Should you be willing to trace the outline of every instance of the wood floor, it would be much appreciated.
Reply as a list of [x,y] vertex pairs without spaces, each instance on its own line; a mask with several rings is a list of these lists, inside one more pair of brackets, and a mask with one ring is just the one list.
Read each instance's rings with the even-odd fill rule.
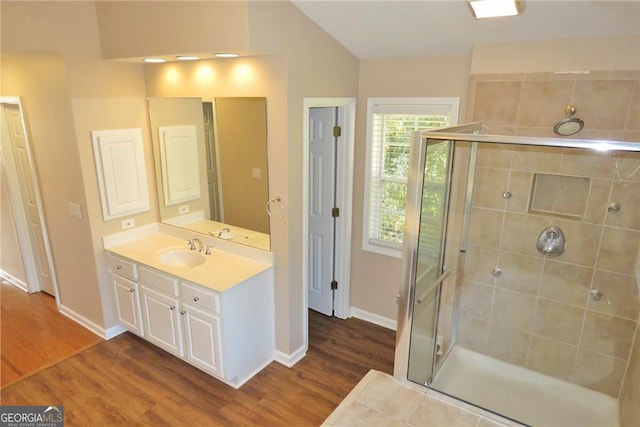
[[55,299],[49,295],[42,292],[29,294],[10,284],[2,282],[0,292],[0,387],[4,388],[26,376],[43,369],[102,341],[102,339],[61,314],[57,311]]
[[309,311],[309,350],[306,357],[291,369],[274,362],[238,390],[229,387],[139,338],[128,333],[101,343],[1,391],[1,405],[65,405],[65,425],[162,426],[214,426],[219,425],[240,426],[318,426],[371,368],[391,374],[393,364],[395,335],[393,331],[356,319],[340,320]]

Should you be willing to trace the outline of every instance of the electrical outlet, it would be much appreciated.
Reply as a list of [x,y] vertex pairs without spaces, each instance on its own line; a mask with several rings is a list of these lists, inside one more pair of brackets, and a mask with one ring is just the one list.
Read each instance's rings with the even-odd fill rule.
[[123,220],[121,224],[122,224],[122,229],[129,229],[135,227],[135,219],[131,218],[128,219],[124,220]]
[[189,205],[183,205],[178,207],[178,212],[181,216],[181,214],[185,214],[189,212]]

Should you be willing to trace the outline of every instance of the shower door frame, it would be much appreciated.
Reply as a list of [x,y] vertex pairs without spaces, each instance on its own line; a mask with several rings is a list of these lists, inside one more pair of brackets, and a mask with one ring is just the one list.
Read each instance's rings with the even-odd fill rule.
[[[597,140],[512,136],[482,134],[483,126],[480,122],[466,124],[429,131],[416,132],[415,140],[413,145],[418,151],[411,156],[407,194],[407,206],[420,206],[423,186],[423,171],[419,170],[427,148],[426,140],[452,141],[454,150],[457,142],[472,142],[472,149],[479,143],[496,143],[500,144],[534,146],[589,149],[603,152],[614,151],[640,152],[640,142],[630,142],[607,140]],[[405,238],[403,247],[402,278],[400,285],[398,303],[398,319],[396,337],[396,347],[394,363],[394,377],[405,381],[408,380],[408,374],[411,334],[413,319],[413,302],[415,298],[415,275],[420,223],[420,209],[407,209],[405,221]],[[468,227],[468,213],[471,197],[471,188],[466,188],[463,223],[461,237],[461,252],[463,256],[466,243],[466,231]],[[455,341],[457,321],[453,321],[452,329],[452,348]],[[473,154],[470,161],[475,165]],[[437,331],[438,319],[436,319],[436,335]],[[469,179],[472,180],[471,170]],[[431,388],[427,383],[425,387]]]
[[[411,148],[408,176],[407,194],[403,242],[402,267],[403,275],[398,302],[399,308],[399,317],[396,335],[396,350],[394,364],[394,377],[408,379],[410,347],[413,322],[414,306],[416,302],[421,303],[415,293],[417,274],[422,201],[426,160],[429,146],[449,141],[438,138],[435,143],[429,144],[428,138],[423,137],[424,132],[416,131]],[[442,282],[452,273],[444,264],[447,228],[448,222],[448,207],[451,194],[452,175],[454,160],[454,141],[451,141],[447,166],[446,197],[439,265],[437,277],[426,296],[427,298],[436,291],[435,302],[434,339],[431,364],[431,373],[428,377],[425,385],[429,384],[434,374],[436,362],[437,335]]]

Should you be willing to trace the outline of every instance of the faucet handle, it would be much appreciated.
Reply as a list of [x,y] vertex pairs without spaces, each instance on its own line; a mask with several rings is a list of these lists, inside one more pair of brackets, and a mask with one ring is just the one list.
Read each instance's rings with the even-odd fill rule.
[[207,245],[205,251],[205,255],[211,255],[211,250],[213,246],[209,245]]
[[191,239],[187,241],[188,245],[189,245],[189,249],[193,251],[194,250],[196,249],[195,243],[195,239]]

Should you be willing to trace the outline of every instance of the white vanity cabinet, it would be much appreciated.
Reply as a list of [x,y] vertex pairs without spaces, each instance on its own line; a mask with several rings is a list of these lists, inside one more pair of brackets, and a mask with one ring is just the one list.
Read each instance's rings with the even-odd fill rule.
[[136,265],[129,261],[111,256],[108,256],[108,264],[110,279],[114,287],[116,312],[119,323],[128,330],[140,336],[144,336],[139,295],[139,287],[136,281],[137,277],[137,272]]
[[[109,253],[109,266],[114,285],[119,320],[122,326],[165,350],[236,388],[240,386],[272,361],[274,357],[273,269],[265,270],[221,292],[188,281],[143,264],[138,264]],[[136,281],[118,275],[123,270],[131,271]],[[128,265],[118,269],[118,265]]]
[[222,361],[222,323],[220,317],[220,296],[216,293],[182,281],[181,286],[183,304],[181,312],[185,339],[185,357],[188,362],[213,375],[224,378],[224,373]]
[[179,357],[184,357],[182,330],[180,316],[180,303],[177,285],[178,280],[175,278],[144,266],[139,266],[140,299],[144,322],[145,338],[156,345]]

